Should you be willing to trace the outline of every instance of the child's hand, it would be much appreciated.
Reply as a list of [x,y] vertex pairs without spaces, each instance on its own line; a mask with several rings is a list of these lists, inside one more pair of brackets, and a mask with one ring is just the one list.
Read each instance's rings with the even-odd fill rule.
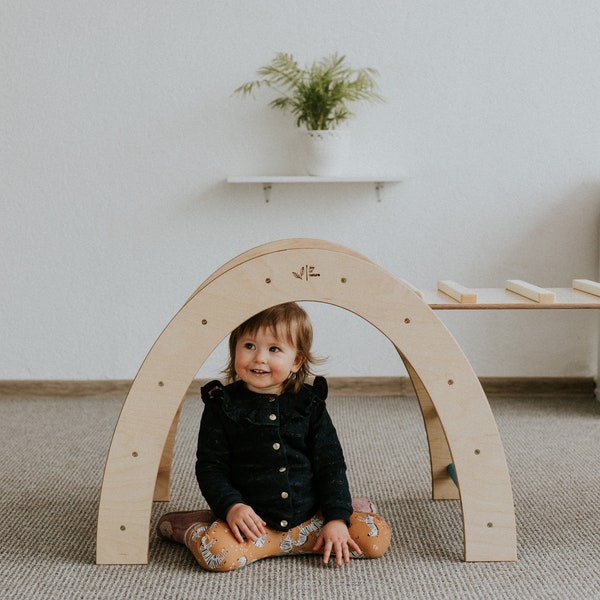
[[244,537],[254,542],[260,537],[266,533],[265,527],[266,523],[258,516],[250,506],[242,503],[237,503],[232,506],[227,513],[226,519],[230,529],[236,540],[241,543],[244,541]]
[[344,563],[348,563],[350,559],[350,552],[353,551],[358,554],[362,554],[359,546],[351,537],[348,528],[343,520],[333,520],[325,524],[321,530],[319,537],[313,549],[314,553],[322,550],[323,554],[323,563],[328,564],[331,554],[335,554],[338,567]]

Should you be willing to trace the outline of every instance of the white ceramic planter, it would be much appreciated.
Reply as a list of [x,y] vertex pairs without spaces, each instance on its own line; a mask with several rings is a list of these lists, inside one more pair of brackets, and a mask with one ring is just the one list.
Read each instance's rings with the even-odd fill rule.
[[348,151],[348,138],[347,131],[335,130],[314,130],[302,132],[305,136],[305,168],[308,174],[314,176],[336,176],[344,174],[345,165]]

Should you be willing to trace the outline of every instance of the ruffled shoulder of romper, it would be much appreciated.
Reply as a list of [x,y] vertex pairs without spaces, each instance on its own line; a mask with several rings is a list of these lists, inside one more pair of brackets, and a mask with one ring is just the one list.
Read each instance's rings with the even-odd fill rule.
[[201,397],[204,403],[213,402],[222,402],[224,398],[224,387],[222,383],[218,380],[214,380],[204,385],[201,389]]
[[326,379],[322,376],[316,376],[313,382],[312,386],[315,396],[319,399],[323,401],[327,398],[328,392],[328,385]]

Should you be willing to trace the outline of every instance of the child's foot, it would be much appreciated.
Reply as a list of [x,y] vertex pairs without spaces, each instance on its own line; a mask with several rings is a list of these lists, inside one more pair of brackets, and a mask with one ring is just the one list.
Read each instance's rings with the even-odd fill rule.
[[185,533],[190,527],[198,523],[204,523],[209,525],[215,521],[217,517],[209,510],[199,510],[195,511],[187,511],[167,513],[160,518],[157,524],[156,529],[157,534],[160,538],[184,544]]
[[352,506],[354,511],[358,512],[377,513],[375,505],[371,501],[371,500],[367,498],[360,497],[358,498],[352,498]]

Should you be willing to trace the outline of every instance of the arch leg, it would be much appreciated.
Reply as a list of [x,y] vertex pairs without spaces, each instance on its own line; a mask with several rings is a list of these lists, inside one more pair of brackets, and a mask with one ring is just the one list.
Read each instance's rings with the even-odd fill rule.
[[153,497],[154,501],[166,502],[170,500],[172,462],[177,430],[180,416],[183,406],[182,402],[173,420],[164,446],[159,465],[156,480]]
[[424,422],[428,443],[430,459],[432,484],[432,499],[436,500],[455,499],[460,499],[460,493],[458,488],[447,472],[448,465],[452,463],[452,457],[442,425],[431,398],[418,375],[406,357],[397,349],[405,365],[419,402]]
[[[424,415],[433,409],[440,421],[433,417],[433,427],[437,440],[431,453],[442,463],[446,461],[446,447],[442,438],[444,433],[450,455],[450,462],[454,464],[458,483],[463,523],[464,547],[464,559],[469,562],[482,561],[513,561],[517,560],[515,515],[510,478],[501,440],[486,397],[469,364],[461,360],[457,347],[453,353],[448,347],[445,359],[444,371],[438,374],[411,360],[410,364],[418,374],[417,385],[423,387],[420,398],[424,403]],[[436,344],[442,342],[442,338],[429,341]],[[428,406],[427,396],[432,406]],[[439,470],[446,465],[439,465]]]

